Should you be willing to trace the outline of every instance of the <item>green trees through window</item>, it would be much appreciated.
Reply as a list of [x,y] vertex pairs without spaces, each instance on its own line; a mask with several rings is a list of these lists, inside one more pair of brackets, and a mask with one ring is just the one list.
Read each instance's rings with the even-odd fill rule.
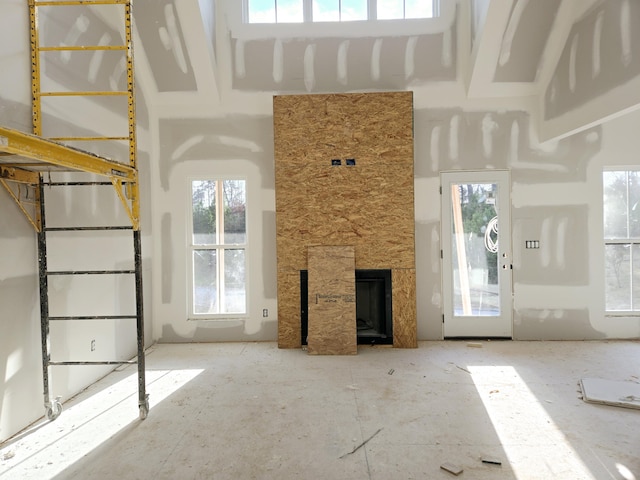
[[247,238],[246,219],[246,187],[245,180],[193,180],[191,186],[191,211],[192,225],[190,252],[191,274],[191,313],[196,315],[246,314],[246,273],[245,258]]
[[[464,232],[470,236],[484,239],[490,222],[497,214],[495,204],[494,184],[459,184]],[[483,248],[474,253],[479,257],[474,262],[473,258],[468,259],[475,264],[482,265],[486,264],[488,279],[488,284],[497,284],[498,280],[497,275],[497,252],[490,251],[486,248]]]

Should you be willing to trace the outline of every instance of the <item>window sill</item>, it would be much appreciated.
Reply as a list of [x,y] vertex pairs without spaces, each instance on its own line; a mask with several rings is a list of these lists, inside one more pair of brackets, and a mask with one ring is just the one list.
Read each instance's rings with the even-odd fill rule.
[[202,322],[204,321],[208,322],[231,321],[248,320],[250,315],[244,314],[220,314],[218,315],[189,316],[186,321],[193,322]]

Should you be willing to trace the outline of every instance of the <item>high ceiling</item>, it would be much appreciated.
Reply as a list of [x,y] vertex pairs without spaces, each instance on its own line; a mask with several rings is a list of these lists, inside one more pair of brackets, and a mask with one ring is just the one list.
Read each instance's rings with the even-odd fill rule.
[[[640,103],[640,95],[621,92],[613,99],[601,98],[599,107],[592,111],[580,111],[584,103],[638,76],[640,63],[619,62],[620,58],[640,57],[640,37],[640,4],[632,0],[441,0],[441,13],[438,18],[419,21],[349,22],[334,24],[255,25],[242,23],[242,2],[237,0],[136,0],[136,19],[143,59],[138,65],[148,98],[152,99],[159,115],[185,114],[194,105],[207,105],[210,111],[227,102],[240,109],[238,98],[250,98],[253,103],[270,109],[270,95],[274,93],[308,93],[411,89],[424,91],[433,102],[501,99],[515,105],[527,103],[536,107],[527,109],[536,116],[543,140],[565,136],[633,108]],[[576,119],[554,119],[575,109]],[[443,88],[459,93],[455,100]]]
[[404,25],[400,22],[390,25],[240,25],[239,1],[187,0],[136,0],[136,22],[143,51],[154,96],[179,92],[203,92],[218,87],[229,75],[232,89],[242,91],[323,92],[420,86],[435,82],[454,82],[459,76],[466,77],[469,97],[481,97],[539,95],[544,82],[549,80],[574,21],[596,2],[589,0],[481,0],[468,1],[442,0],[442,18]]
[[[217,113],[270,114],[272,94],[365,91],[412,90],[426,93],[418,98],[431,105],[459,105],[474,101],[495,102],[496,108],[519,108],[524,104],[535,106],[527,109],[536,116],[543,140],[564,136],[640,104],[640,89],[620,91],[614,98],[605,98],[602,94],[640,78],[640,3],[633,0],[441,0],[441,15],[434,19],[397,21],[289,24],[243,24],[241,0],[134,0],[136,78],[139,95],[139,124],[144,128],[148,117],[200,117]],[[42,23],[42,41],[52,44],[118,44],[123,34],[116,7],[79,7],[51,8]],[[93,88],[116,89],[123,81],[123,58],[106,51],[102,55],[73,52],[66,55],[48,55],[44,60],[46,79],[73,90]],[[583,106],[600,95],[600,108],[583,111]],[[561,118],[568,112],[576,112],[576,119]],[[114,108],[105,105],[106,116]]]

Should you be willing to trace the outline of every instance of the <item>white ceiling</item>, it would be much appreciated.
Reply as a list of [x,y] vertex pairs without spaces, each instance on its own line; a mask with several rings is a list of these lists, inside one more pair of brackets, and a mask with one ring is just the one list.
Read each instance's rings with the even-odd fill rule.
[[[524,102],[537,105],[537,124],[552,123],[546,138],[563,136],[640,104],[640,95],[620,90],[614,100],[602,97],[600,112],[583,114],[579,109],[595,95],[640,78],[640,38],[640,3],[636,0],[441,0],[441,18],[420,21],[346,22],[342,24],[251,25],[241,23],[241,0],[134,0],[136,83],[150,117],[196,117],[216,113],[269,114],[272,94],[396,90],[420,90],[433,102],[449,102],[450,107],[480,100],[500,108],[516,108]],[[119,12],[95,6],[88,15],[83,7],[51,8],[50,20],[42,22],[42,43],[57,45],[74,41],[79,44],[120,43],[123,33]],[[48,79],[71,90],[120,88],[123,78],[122,58],[107,52],[99,58],[79,52],[67,55],[48,55],[43,62]],[[601,37],[602,54],[598,53],[598,69],[607,72],[598,76],[595,72],[595,37]],[[578,112],[585,120],[554,120],[571,110]],[[571,75],[581,74],[579,87],[571,84]]]
[[[386,34],[379,25],[370,24],[358,29],[359,35],[347,34],[330,25],[320,26],[320,38],[314,32],[306,35],[292,27],[290,37],[284,25],[256,26],[257,35],[246,34],[251,26],[238,27],[238,0],[227,1],[197,0],[135,0],[136,24],[142,46],[135,51],[138,59],[142,55],[153,80],[153,96],[181,92],[205,91],[215,85],[217,76],[232,75],[232,89],[252,91],[277,91],[292,92],[341,91],[408,87],[412,85],[466,79],[469,97],[519,96],[540,94],[543,82],[548,80],[577,16],[584,13],[585,5],[593,4],[592,0],[443,0],[443,19],[430,25],[426,21],[409,33]],[[464,65],[458,61],[465,48],[473,48]],[[207,31],[213,17],[218,40]],[[313,80],[308,77],[309,61],[313,67]],[[309,45],[313,46],[313,62],[309,58]]]

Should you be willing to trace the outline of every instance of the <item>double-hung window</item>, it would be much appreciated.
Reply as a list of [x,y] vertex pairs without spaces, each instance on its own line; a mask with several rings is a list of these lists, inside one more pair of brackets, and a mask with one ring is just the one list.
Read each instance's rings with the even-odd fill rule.
[[640,170],[627,170],[617,169],[603,171],[604,240],[605,254],[605,306],[607,313],[612,314],[640,314]]
[[246,280],[246,258],[247,240],[246,217],[246,181],[242,179],[199,179],[191,181],[191,216],[189,259],[190,269],[190,318],[205,318],[226,317],[246,314],[247,309]]

